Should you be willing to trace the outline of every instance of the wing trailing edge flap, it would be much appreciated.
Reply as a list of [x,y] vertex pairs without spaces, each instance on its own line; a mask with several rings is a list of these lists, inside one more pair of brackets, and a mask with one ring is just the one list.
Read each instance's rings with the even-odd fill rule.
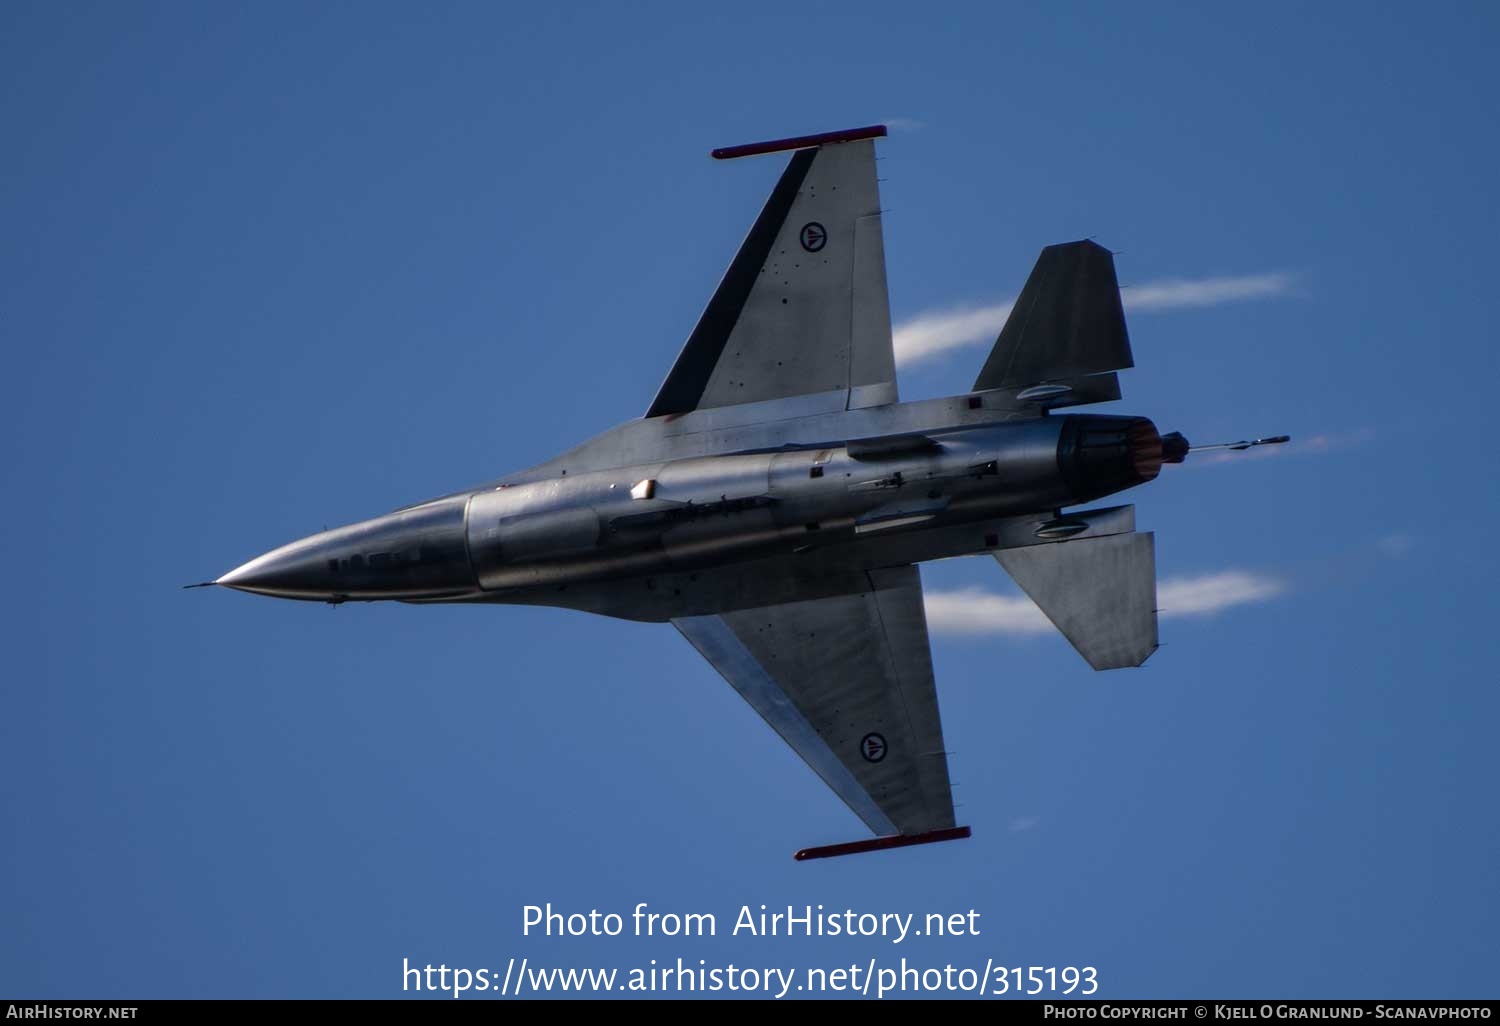
[[1158,648],[1154,534],[1145,532],[1116,534],[995,551],[994,556],[1014,580],[1095,670],[1140,666]]
[[1053,383],[1070,381],[1076,392],[1085,387],[1077,379],[1134,366],[1112,254],[1092,241],[1083,240],[1044,248],[975,382],[974,390],[1019,389],[1023,392]]

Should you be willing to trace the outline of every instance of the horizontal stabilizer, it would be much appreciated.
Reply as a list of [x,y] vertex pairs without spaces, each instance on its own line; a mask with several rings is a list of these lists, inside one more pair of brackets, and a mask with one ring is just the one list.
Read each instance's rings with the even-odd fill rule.
[[1158,646],[1153,533],[1146,532],[1111,535],[995,551],[995,559],[1095,670],[1140,666]]
[[974,391],[1009,388],[1024,389],[1044,383],[1131,367],[1133,363],[1112,254],[1092,241],[1084,240],[1044,248],[974,385]]

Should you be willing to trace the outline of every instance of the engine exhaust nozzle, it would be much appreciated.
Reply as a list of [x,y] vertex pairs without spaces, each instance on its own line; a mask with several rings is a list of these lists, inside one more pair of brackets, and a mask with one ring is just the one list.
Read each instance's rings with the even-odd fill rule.
[[1085,502],[1153,480],[1158,476],[1168,455],[1164,441],[1153,422],[1146,418],[1087,415],[1070,415],[1059,439],[1058,456],[1059,467],[1078,502]]

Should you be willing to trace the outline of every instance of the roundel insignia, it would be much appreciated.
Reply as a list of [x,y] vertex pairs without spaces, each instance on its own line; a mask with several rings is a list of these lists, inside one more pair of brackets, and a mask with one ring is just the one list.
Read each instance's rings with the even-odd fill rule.
[[887,742],[881,734],[872,732],[867,734],[861,739],[860,746],[861,755],[867,762],[878,763],[884,759],[888,750]]
[[823,225],[817,222],[809,222],[802,227],[799,236],[802,247],[809,252],[819,252],[827,243],[827,232]]

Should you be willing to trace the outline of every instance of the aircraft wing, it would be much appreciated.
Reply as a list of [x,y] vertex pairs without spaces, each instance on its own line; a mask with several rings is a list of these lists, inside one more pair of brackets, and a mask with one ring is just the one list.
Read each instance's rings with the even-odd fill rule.
[[801,858],[968,835],[967,828],[954,829],[954,812],[931,661],[919,574],[915,566],[856,573],[846,594],[724,614],[674,619],[673,623],[792,748],[881,839],[798,853]]
[[720,158],[791,149],[795,152],[699,320],[646,416],[682,414],[692,410],[819,394],[828,409],[857,408],[894,402],[897,398],[873,136],[886,134],[878,127],[713,151]]

